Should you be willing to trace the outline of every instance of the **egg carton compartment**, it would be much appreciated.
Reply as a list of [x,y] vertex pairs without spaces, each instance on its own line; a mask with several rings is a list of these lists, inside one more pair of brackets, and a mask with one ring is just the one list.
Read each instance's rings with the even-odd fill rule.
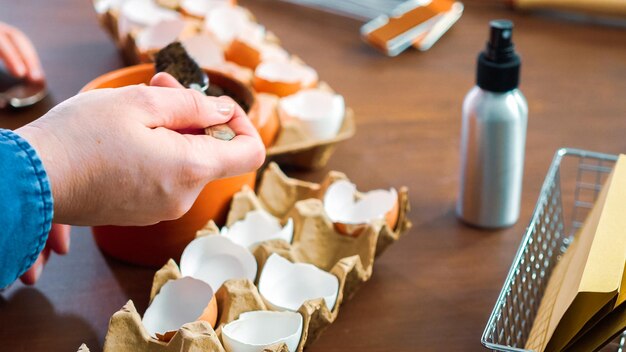
[[[318,79],[316,72],[296,56],[288,54],[280,45],[280,40],[270,31],[258,24],[250,11],[237,5],[235,1],[179,0],[168,1],[158,0],[93,0],[100,24],[115,42],[125,62],[129,65],[152,62],[155,53],[170,42],[180,40],[188,49],[192,57],[204,68],[223,73],[242,82],[251,90],[258,100],[257,108],[250,111],[250,115],[261,114],[262,118],[250,117],[254,121],[262,121],[257,126],[267,148],[268,160],[304,169],[317,169],[325,167],[337,144],[354,136],[356,128],[352,109],[345,107],[341,95],[341,107],[326,109],[341,117],[312,126],[308,118],[295,118],[284,113],[280,106],[283,98],[294,101],[293,96],[301,94],[319,102],[319,97],[309,97],[315,94],[335,94],[328,84]],[[208,19],[202,14],[211,3],[215,6],[230,6],[243,16],[231,19],[231,23],[219,23],[220,27],[207,29]],[[287,71],[297,71],[309,78],[296,84],[288,82],[270,82],[255,74],[260,65],[271,66],[277,59],[281,59],[279,67],[267,67],[266,71],[272,75]],[[131,9],[130,2],[144,5],[145,11],[137,7],[130,15],[145,12],[136,18],[124,14],[124,6]],[[243,26],[242,22],[251,27],[235,36],[232,32]],[[298,114],[311,116],[320,112],[305,112],[303,107]],[[190,48],[202,51],[195,55]],[[153,42],[153,46],[146,46],[143,42]],[[212,47],[215,52],[207,51],[205,47]],[[285,69],[285,65],[294,67]],[[224,36],[229,37],[225,42]]]
[[[380,219],[350,228],[342,227],[328,216],[324,202],[329,200],[329,189],[341,181],[349,181],[342,172],[330,172],[322,183],[313,183],[287,177],[273,162],[265,171],[257,192],[245,187],[233,198],[226,225],[229,232],[221,231],[213,221],[208,222],[188,248],[203,240],[216,242],[221,237],[233,237],[232,241],[242,243],[245,239],[236,239],[236,226],[243,221],[251,221],[251,214],[261,211],[279,220],[283,230],[293,228],[291,244],[285,236],[246,245],[257,264],[256,275],[226,280],[214,294],[217,316],[214,321],[198,320],[186,323],[171,333],[168,341],[159,340],[149,333],[131,300],[111,318],[103,351],[225,351],[225,327],[252,312],[286,310],[279,307],[284,301],[275,300],[278,286],[272,286],[271,279],[276,278],[279,286],[287,286],[294,283],[282,277],[301,277],[311,278],[311,282],[300,284],[314,290],[325,285],[318,279],[322,276],[335,278],[337,286],[330,297],[320,294],[318,298],[306,299],[301,305],[285,309],[298,313],[302,317],[301,332],[298,341],[285,341],[264,347],[263,351],[301,351],[314,342],[337,318],[341,304],[352,297],[372,275],[375,258],[410,229],[411,223],[407,216],[409,205],[407,188],[403,188],[396,194],[397,210],[394,221]],[[184,253],[179,265],[171,259],[155,274],[150,295],[151,307],[167,285],[189,277],[189,255]],[[353,195],[359,200],[367,199],[370,193],[357,193]],[[262,225],[251,223],[259,232]],[[313,271],[318,277],[305,276]],[[288,348],[288,342],[297,347]],[[291,276],[285,274],[294,269]],[[191,299],[184,303],[191,305]]]

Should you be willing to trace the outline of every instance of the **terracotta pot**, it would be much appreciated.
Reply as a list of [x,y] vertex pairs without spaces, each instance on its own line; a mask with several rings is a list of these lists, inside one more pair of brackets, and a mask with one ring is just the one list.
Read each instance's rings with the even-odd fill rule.
[[[196,231],[212,219],[219,224],[224,221],[232,196],[245,185],[253,187],[257,173],[250,173],[239,176],[217,180],[206,185],[189,211],[182,217],[176,220],[164,221],[154,225],[142,227],[124,226],[99,226],[91,228],[97,244],[103,252],[115,258],[131,263],[154,267],[159,267],[165,264],[169,258],[178,260],[184,248],[195,236]],[[80,92],[101,88],[112,88],[143,83],[147,84],[155,72],[152,64],[142,64],[113,71],[98,77],[86,85]],[[210,82],[218,85],[228,92],[236,95],[252,108],[256,101],[254,93],[242,83],[216,71],[206,70],[209,76]]]

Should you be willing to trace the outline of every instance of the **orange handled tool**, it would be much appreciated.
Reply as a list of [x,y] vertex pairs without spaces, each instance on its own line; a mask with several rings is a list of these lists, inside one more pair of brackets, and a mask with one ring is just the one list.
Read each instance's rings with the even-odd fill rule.
[[510,0],[511,4],[516,8],[521,9],[548,9],[567,10],[607,15],[626,17],[626,0]]

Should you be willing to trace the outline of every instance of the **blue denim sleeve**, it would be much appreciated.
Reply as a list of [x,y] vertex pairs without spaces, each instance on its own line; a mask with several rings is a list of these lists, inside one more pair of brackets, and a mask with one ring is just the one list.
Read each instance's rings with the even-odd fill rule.
[[37,154],[28,142],[12,131],[0,129],[0,288],[8,286],[31,267],[44,247],[51,225],[53,214],[53,199],[48,179],[42,163]]

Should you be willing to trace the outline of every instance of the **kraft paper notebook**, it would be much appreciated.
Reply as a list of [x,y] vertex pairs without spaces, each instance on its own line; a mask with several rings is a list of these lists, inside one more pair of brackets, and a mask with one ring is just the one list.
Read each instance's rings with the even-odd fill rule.
[[601,346],[626,327],[626,280],[625,270],[626,262],[626,156],[621,155],[601,191],[590,213],[572,243],[555,269],[550,279],[527,343],[525,347],[535,351],[560,351],[564,350],[593,351]]

